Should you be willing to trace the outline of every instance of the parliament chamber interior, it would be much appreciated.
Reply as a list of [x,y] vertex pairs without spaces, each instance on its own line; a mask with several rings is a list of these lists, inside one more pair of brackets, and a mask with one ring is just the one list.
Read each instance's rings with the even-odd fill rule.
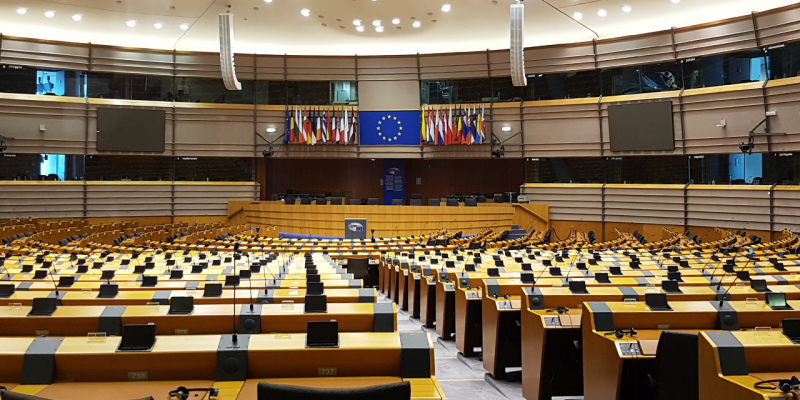
[[800,400],[800,157],[800,72],[800,4],[790,0],[74,0],[2,0],[0,6],[0,400],[282,400],[311,399],[744,400]]

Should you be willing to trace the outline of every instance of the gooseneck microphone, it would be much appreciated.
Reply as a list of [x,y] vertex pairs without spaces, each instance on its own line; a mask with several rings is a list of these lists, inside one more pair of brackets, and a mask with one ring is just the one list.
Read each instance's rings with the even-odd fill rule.
[[[719,307],[722,307],[724,303],[725,297],[729,292],[733,285],[735,284],[739,277],[739,275],[737,274],[731,284],[730,284],[721,298],[719,303]],[[745,269],[749,264],[752,260],[753,259],[748,259],[747,263],[742,267],[741,271],[744,271]],[[721,285],[721,280],[720,283]]]

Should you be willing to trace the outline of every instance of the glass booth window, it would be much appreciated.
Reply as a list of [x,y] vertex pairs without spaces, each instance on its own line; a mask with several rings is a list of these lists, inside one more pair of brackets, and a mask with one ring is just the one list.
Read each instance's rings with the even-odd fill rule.
[[90,155],[86,157],[86,181],[172,181],[172,157],[156,156],[118,156]]
[[679,90],[682,86],[682,71],[679,63],[671,62],[667,63],[652,64],[605,69],[601,71],[602,93],[605,96],[621,95],[645,93]]
[[255,180],[254,158],[185,157],[175,157],[175,181],[212,181],[243,182],[250,182]]
[[726,85],[767,80],[768,62],[763,50],[750,50],[741,52],[696,58],[683,60],[683,80],[684,88],[688,89]]
[[600,76],[598,70],[591,70],[563,73],[536,74],[529,77],[525,96],[526,100],[547,100],[577,98],[599,97],[600,93]]
[[333,89],[333,104],[338,105],[358,105],[357,85],[355,82],[343,81],[338,81],[336,82],[331,82]]
[[254,104],[255,100],[255,86],[254,81],[240,81],[243,90],[237,91],[226,90],[222,79],[216,78],[200,78],[182,77],[175,80],[175,86],[174,99],[178,102],[209,103],[240,104]]
[[174,101],[173,77],[169,76],[159,76],[129,75],[106,73],[90,73],[88,76],[88,97],[93,98],[120,99],[133,100],[164,101]]
[[83,156],[79,155],[47,154],[12,154],[4,153],[0,155],[0,180],[32,180],[71,181],[83,179]]
[[0,92],[57,96],[84,97],[86,90],[86,75],[79,71],[40,69],[8,64],[0,66]]
[[800,42],[794,42],[767,47],[767,58],[770,74],[770,79],[779,79],[800,76]]

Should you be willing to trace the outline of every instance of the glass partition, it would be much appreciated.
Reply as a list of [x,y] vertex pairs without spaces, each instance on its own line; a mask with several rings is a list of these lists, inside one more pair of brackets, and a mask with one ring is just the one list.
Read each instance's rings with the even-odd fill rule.
[[91,155],[86,157],[86,181],[172,181],[172,158],[161,156],[119,156]]
[[173,77],[169,76],[159,76],[129,75],[109,73],[93,73],[88,73],[88,96],[92,98],[122,99],[133,100],[166,101],[174,101]]
[[80,155],[46,154],[9,154],[5,153],[0,156],[0,180],[32,180],[67,181],[82,180],[84,176],[84,158]]
[[247,182],[255,180],[255,158],[226,158],[204,157],[177,157],[175,160],[175,181],[217,181],[240,182]]
[[767,59],[769,67],[770,79],[779,79],[800,76],[800,42],[795,42],[791,43],[783,44],[767,47]]
[[526,100],[547,100],[577,98],[599,97],[600,93],[600,74],[598,70],[585,71],[562,73],[538,74],[529,76],[525,97]]
[[688,89],[718,86],[750,82],[763,81],[767,79],[768,62],[764,50],[749,50],[735,53],[685,59],[682,66],[684,88]]
[[1,65],[0,70],[0,92],[7,93],[31,94],[53,96],[85,97],[86,89],[86,75],[81,71],[41,69],[16,65]]
[[200,78],[183,77],[175,79],[175,88],[174,97],[176,102],[213,103],[238,104],[255,104],[255,88],[254,81],[240,81],[242,89],[238,91],[233,91],[226,89],[222,80],[218,78]]

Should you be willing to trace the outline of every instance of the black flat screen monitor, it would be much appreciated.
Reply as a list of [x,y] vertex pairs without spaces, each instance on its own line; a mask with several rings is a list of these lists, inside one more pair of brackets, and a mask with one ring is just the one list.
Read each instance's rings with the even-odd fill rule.
[[97,151],[149,152],[163,153],[165,149],[165,126],[166,116],[164,110],[131,109],[115,108],[97,108]]

